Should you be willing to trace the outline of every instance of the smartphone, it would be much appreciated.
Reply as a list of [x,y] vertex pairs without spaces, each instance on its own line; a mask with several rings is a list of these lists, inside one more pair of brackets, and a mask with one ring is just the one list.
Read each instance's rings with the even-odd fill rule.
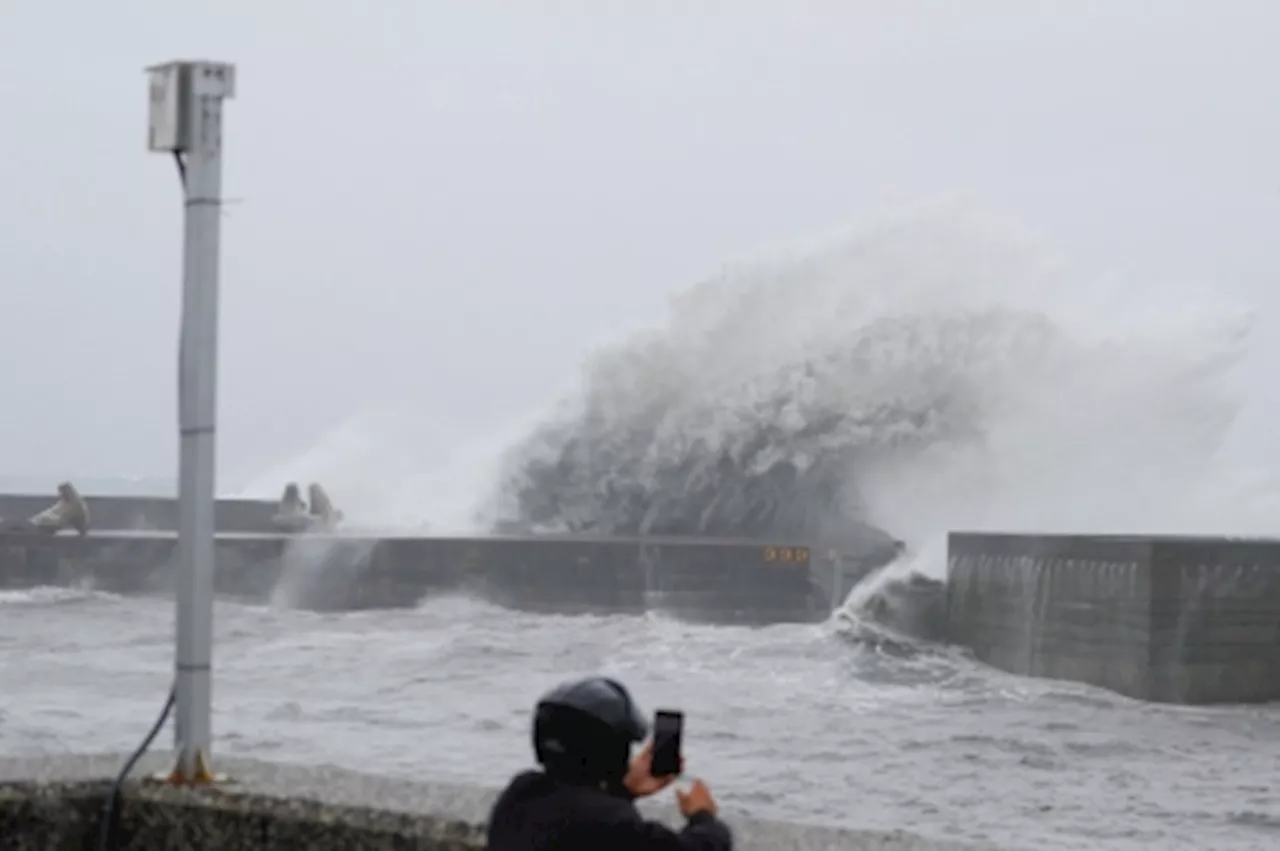
[[683,720],[683,713],[671,710],[658,710],[655,714],[653,726],[653,747],[650,774],[655,777],[663,777],[679,774],[681,770],[681,751]]

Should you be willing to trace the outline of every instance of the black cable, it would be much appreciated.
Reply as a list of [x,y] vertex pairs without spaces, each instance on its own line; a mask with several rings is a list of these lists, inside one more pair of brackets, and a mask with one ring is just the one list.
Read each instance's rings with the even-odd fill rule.
[[[161,712],[147,735],[138,747],[131,755],[114,781],[104,805],[98,845],[99,851],[110,851],[111,838],[116,814],[123,785],[136,764],[147,751],[164,726],[176,702],[176,683],[171,688]],[[174,158],[182,185],[185,191],[186,181],[186,165],[180,152],[173,151]]]
[[176,688],[171,688],[168,698],[160,714],[147,736],[126,762],[113,784],[104,806],[98,845],[99,851],[110,851],[111,835],[123,785],[131,771],[153,742],[163,727],[176,701]]

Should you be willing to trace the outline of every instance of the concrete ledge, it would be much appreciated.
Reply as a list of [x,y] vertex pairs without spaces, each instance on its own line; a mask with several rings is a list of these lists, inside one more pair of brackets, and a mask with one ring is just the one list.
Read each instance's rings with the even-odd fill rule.
[[[478,851],[483,848],[483,825],[496,792],[476,787],[394,780],[337,769],[291,766],[244,759],[218,758],[216,767],[233,779],[215,788],[191,790],[135,779],[126,785],[114,838],[116,851],[166,851],[170,849],[275,849],[279,851],[327,851],[331,849],[422,849],[426,851]],[[9,851],[80,851],[95,847],[104,804],[114,775],[125,762],[126,754],[60,756],[40,759],[0,759],[0,847]],[[929,840],[903,832],[863,832],[730,818],[737,848],[753,851],[998,851],[991,847]],[[166,757],[150,754],[134,771],[137,779],[163,770],[169,765]],[[671,808],[646,808],[670,823],[680,823]]]
[[[214,593],[250,603],[274,602],[292,607],[327,611],[412,607],[431,594],[471,594],[510,608],[544,612],[662,612],[692,621],[752,624],[822,621],[873,566],[812,557],[808,547],[792,543],[684,538],[561,536],[422,537],[418,536],[218,534],[215,542]],[[58,536],[0,533],[0,590],[65,585],[119,594],[172,593],[176,584],[177,535],[170,533],[115,533]]]
[[1143,700],[1185,704],[1246,703],[1280,701],[1280,541],[1219,538],[952,533],[948,543],[947,638],[971,650],[979,660],[1010,673],[1085,682]]
[[[177,501],[175,497],[149,496],[96,496],[82,493],[89,510],[91,528],[98,530],[158,530],[177,531]],[[244,532],[267,533],[277,532],[271,520],[278,510],[278,501],[220,498],[215,501],[215,530],[222,532]],[[57,496],[51,492],[44,494],[0,494],[0,519],[13,520],[28,518],[50,506]]]

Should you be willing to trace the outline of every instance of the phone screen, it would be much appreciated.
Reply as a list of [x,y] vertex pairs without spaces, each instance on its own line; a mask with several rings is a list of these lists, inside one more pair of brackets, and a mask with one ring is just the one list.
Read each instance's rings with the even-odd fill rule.
[[655,777],[664,777],[680,773],[683,714],[677,711],[659,710],[655,714],[653,729],[653,748],[650,774]]

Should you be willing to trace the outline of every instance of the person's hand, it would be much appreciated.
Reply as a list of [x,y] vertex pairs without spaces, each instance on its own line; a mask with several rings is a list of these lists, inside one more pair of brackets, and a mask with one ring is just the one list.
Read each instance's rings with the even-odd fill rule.
[[[652,754],[652,742],[648,741],[633,758],[623,782],[628,791],[636,798],[646,797],[663,790],[673,782],[678,775],[674,774],[663,777],[655,777],[651,776]],[[680,766],[683,768],[683,758]]]
[[701,779],[695,779],[688,791],[676,789],[676,796],[681,813],[686,819],[704,811],[714,816],[718,811],[717,805],[707,785]]

